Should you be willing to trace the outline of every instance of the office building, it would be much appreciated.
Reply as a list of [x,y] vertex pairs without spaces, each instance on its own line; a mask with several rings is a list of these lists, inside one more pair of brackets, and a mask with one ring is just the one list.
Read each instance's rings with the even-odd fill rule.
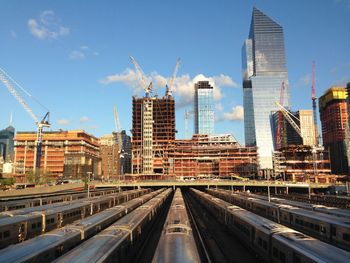
[[244,121],[245,139],[246,146],[258,146],[259,161],[261,172],[265,177],[269,177],[272,173],[272,155],[274,148],[272,129],[272,113],[278,110],[275,102],[280,101],[280,97],[282,85],[284,85],[284,100],[281,104],[288,108],[289,95],[288,88],[288,76],[286,64],[284,43],[283,28],[275,21],[256,8],[253,11],[249,35],[248,39],[245,40],[242,50],[243,86]]
[[194,134],[207,134],[209,135],[214,133],[214,110],[213,91],[213,87],[209,83],[209,81],[200,81],[195,84],[194,103]]
[[319,99],[319,109],[322,128],[323,144],[330,154],[331,166],[332,172],[336,174],[348,174],[349,170],[348,155],[347,136],[348,123],[347,94],[346,87],[336,87],[334,86],[327,90]]
[[0,131],[0,158],[2,157],[5,162],[13,161],[14,155],[14,139],[15,131],[14,127],[10,126],[5,129]]

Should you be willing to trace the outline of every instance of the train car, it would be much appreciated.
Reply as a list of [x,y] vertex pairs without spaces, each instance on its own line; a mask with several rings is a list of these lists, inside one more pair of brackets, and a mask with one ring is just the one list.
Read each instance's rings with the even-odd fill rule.
[[282,206],[280,209],[281,218],[280,216],[281,223],[291,226],[296,229],[309,234],[315,237],[340,247],[347,250],[350,250],[350,220],[343,218],[336,218],[332,216],[325,214],[314,213],[313,211],[305,210],[295,207],[286,206]]
[[[348,252],[296,231],[276,223],[238,207],[226,205],[228,211],[223,219],[220,214],[218,219],[226,223],[231,230],[247,245],[251,247],[264,261],[269,262],[287,263],[288,262],[340,262],[344,263],[349,261],[350,253]],[[210,212],[216,214],[217,209],[212,211],[211,207],[216,202],[210,202],[210,197],[206,196],[208,194],[193,191],[197,196],[197,198],[204,199],[202,203],[206,205]],[[232,208],[235,212],[229,212]],[[333,253],[332,256],[328,254]]]
[[320,205],[314,205],[314,211],[323,213],[335,216],[347,218],[350,218],[350,210],[337,208],[335,207],[331,207]]
[[350,253],[338,248],[325,243],[296,231],[291,230],[286,232],[274,234],[271,240],[272,245],[271,258],[271,262],[279,263],[288,262],[298,262],[302,263],[321,262],[344,263],[349,262],[350,257]]
[[95,197],[88,201],[84,202],[77,201],[66,205],[59,205],[43,211],[37,211],[26,214],[13,215],[12,217],[8,217],[0,218],[0,230],[4,232],[3,236],[0,240],[0,248],[31,238],[51,230],[62,227],[75,221],[91,215],[95,212],[97,212],[107,208],[106,204],[113,205],[118,204],[144,193],[150,190],[134,190],[129,193],[121,193],[114,202],[108,197]]
[[146,203],[122,218],[100,233],[96,235],[61,257],[55,262],[124,262],[129,262],[130,251],[134,248],[134,246],[141,243],[147,233],[147,231],[156,214],[167,198],[171,194],[171,189],[169,189],[159,194]]
[[54,230],[34,238],[6,248],[0,251],[0,261],[9,262],[49,262],[55,259],[65,253],[72,248],[77,245],[83,240],[89,238],[137,207],[148,201],[154,196],[165,190],[163,189],[153,192],[132,200],[124,204],[109,209],[59,229]]
[[201,262],[193,235],[192,230],[181,191],[178,187],[174,195],[160,239],[153,258],[152,263],[168,262],[169,263],[184,263]]

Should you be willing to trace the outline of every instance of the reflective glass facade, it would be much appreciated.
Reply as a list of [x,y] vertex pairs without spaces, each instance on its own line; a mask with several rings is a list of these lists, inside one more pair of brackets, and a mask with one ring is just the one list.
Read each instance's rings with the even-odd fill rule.
[[280,101],[280,93],[283,81],[285,88],[283,105],[288,107],[289,94],[288,91],[288,75],[286,66],[283,33],[283,28],[278,24],[259,10],[254,7],[251,24],[249,38],[245,40],[242,50],[243,88],[244,119],[245,133],[245,142],[247,146],[258,146],[259,160],[261,169],[272,169],[272,154],[274,150],[272,126],[272,113],[277,110],[276,101]]
[[200,81],[195,84],[194,107],[194,123],[195,127],[194,128],[195,134],[214,134],[214,111],[213,92],[213,88],[208,81]]

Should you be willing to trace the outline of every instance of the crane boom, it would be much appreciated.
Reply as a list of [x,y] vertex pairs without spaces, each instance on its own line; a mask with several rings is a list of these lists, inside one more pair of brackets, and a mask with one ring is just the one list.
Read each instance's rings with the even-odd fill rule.
[[[280,112],[284,115],[287,120],[295,130],[300,136],[303,140],[303,136],[300,128],[295,122],[291,116],[292,114],[285,108],[279,103],[277,102],[275,102],[278,107],[280,108]],[[294,115],[292,116],[297,119]]]
[[168,83],[166,86],[166,96],[172,96],[173,88],[172,89],[173,85],[173,84],[176,78],[177,73],[180,66],[181,61],[180,58],[178,58],[176,64],[173,74]]
[[313,60],[312,67],[312,102],[313,114],[313,118],[315,133],[315,144],[317,145],[319,144],[318,137],[317,119],[316,110],[316,101],[317,99],[315,93],[315,63]]
[[0,68],[0,79],[7,88],[8,90],[22,106],[33,119],[36,122],[34,123],[39,123],[39,119],[38,118],[31,109],[17,92],[13,86],[11,79],[11,78],[4,70]]
[[[278,123],[276,135],[276,147],[278,151],[282,146],[282,131],[283,121],[282,117],[283,115],[281,111],[278,111]],[[284,82],[283,80],[282,84],[280,96],[280,105],[282,105],[284,100]]]
[[124,147],[121,132],[121,127],[117,110],[116,105],[114,105],[114,119],[117,133],[118,151],[120,163],[120,174],[123,174],[124,172],[124,168],[123,170],[124,164],[124,160],[123,162],[124,154]]
[[[45,127],[50,128],[49,117],[49,113],[48,111],[40,122],[37,116],[27,104],[24,100],[15,89],[13,84],[19,86],[4,70],[0,68],[0,79],[2,83],[6,86],[8,90],[16,99],[21,105],[29,114],[34,120],[37,127],[37,135],[35,143],[34,166],[33,164],[34,169],[33,169],[36,179],[38,179],[40,175],[41,155],[42,144],[42,140],[43,128]],[[22,90],[24,88],[20,87]],[[29,94],[26,92],[27,96]],[[41,105],[43,104],[38,103]]]
[[152,82],[149,84],[147,84],[145,75],[142,70],[140,66],[135,59],[131,56],[130,55],[130,59],[133,64],[135,67],[137,73],[140,79],[142,87],[144,90],[147,98],[149,95],[152,91]]

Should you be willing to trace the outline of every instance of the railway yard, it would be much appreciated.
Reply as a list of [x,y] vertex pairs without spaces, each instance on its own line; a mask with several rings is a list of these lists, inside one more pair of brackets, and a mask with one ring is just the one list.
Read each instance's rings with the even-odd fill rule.
[[264,195],[221,188],[191,187],[165,187],[163,188],[140,188],[122,191],[118,188],[110,188],[88,191],[71,191],[47,194],[6,198],[0,199],[0,262],[174,262],[350,262],[350,218],[349,199],[342,200],[320,197],[307,200],[301,195],[274,195],[270,197]]

